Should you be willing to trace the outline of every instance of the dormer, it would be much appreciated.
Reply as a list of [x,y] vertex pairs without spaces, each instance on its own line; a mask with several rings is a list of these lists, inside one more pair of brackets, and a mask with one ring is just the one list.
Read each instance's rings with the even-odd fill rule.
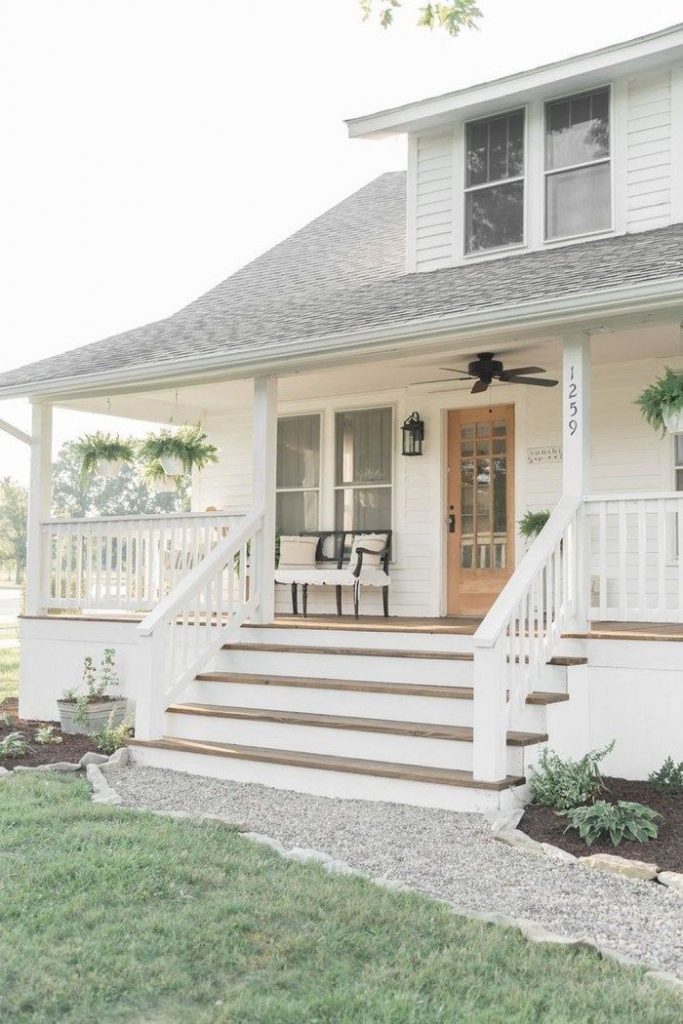
[[639,232],[683,222],[683,24],[651,35],[470,88],[350,120],[348,124],[350,137],[380,138],[403,133],[408,137],[407,201],[407,272],[432,270],[631,232]]

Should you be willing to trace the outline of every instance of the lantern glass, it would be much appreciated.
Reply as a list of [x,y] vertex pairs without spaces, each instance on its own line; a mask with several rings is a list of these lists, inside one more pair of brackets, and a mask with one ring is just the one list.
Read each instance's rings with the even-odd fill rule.
[[402,427],[402,454],[406,456],[415,456],[422,455],[422,446],[424,438],[424,423],[417,412],[413,412],[405,421]]

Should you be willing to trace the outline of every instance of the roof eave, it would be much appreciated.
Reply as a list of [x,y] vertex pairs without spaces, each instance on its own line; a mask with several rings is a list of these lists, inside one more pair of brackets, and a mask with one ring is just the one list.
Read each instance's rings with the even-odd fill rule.
[[0,387],[0,400],[19,397],[56,402],[80,395],[156,389],[214,379],[243,379],[285,371],[286,375],[318,369],[321,364],[379,355],[388,350],[399,353],[418,342],[426,343],[465,337],[474,338],[490,332],[551,329],[557,331],[563,326],[581,324],[584,329],[604,317],[623,317],[676,309],[678,317],[683,316],[683,278],[677,277],[637,285],[633,284],[486,310],[431,317],[359,331],[302,339],[293,358],[289,342],[260,348],[257,356],[248,349],[230,358],[230,353],[220,352],[213,355],[137,366],[49,381]]

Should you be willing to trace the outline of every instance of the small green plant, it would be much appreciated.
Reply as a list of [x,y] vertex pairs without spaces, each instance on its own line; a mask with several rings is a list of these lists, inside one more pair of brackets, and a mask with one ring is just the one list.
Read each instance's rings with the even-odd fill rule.
[[6,758],[11,759],[23,757],[30,752],[30,747],[23,734],[17,730],[8,734],[4,739],[0,741],[0,758]]
[[33,738],[36,743],[43,745],[61,744],[63,741],[62,737],[56,733],[55,726],[51,724],[47,724],[37,729]]
[[128,738],[132,735],[133,730],[129,721],[125,721],[119,725],[115,725],[113,719],[113,715],[110,715],[107,725],[97,732],[94,737],[97,749],[105,754],[112,754],[118,749],[125,746]]
[[668,756],[658,771],[651,773],[648,778],[649,783],[660,792],[672,795],[676,795],[683,794],[683,761],[675,763],[672,757]]
[[606,789],[599,768],[600,763],[614,748],[614,740],[605,747],[589,752],[577,761],[570,758],[563,759],[557,753],[546,748],[541,753],[537,765],[533,768],[530,781],[532,801],[538,805],[550,807],[561,812],[588,803],[592,803]]
[[74,444],[74,452],[81,460],[81,479],[85,483],[95,471],[99,462],[118,462],[131,463],[135,456],[135,450],[132,442],[115,435],[102,432],[84,435]]
[[12,722],[11,716],[7,713],[0,710],[0,728],[8,728],[11,726]]
[[642,843],[658,838],[658,821],[662,816],[644,805],[628,801],[620,801],[615,804],[600,800],[590,806],[576,807],[564,812],[569,821],[566,831],[576,829],[589,847],[598,839],[609,836],[613,845],[617,846],[624,840]]
[[107,699],[106,691],[119,685],[121,680],[115,670],[115,649],[108,648],[104,650],[99,672],[92,657],[86,655],[83,665],[83,689],[70,688],[63,692],[62,700],[76,705],[74,720],[84,726],[87,721],[87,705]]
[[518,524],[521,536],[527,539],[534,539],[541,531],[548,521],[551,514],[550,510],[545,510],[533,511],[528,509]]
[[674,411],[683,407],[683,371],[676,371],[666,366],[664,376],[657,378],[656,382],[644,390],[638,398],[636,403],[640,408],[643,417],[654,429],[665,433],[664,412],[669,410]]

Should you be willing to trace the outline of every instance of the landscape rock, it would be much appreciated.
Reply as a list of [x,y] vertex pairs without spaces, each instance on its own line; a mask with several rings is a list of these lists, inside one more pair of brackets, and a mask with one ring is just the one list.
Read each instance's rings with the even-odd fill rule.
[[658,872],[657,881],[666,886],[678,894],[683,896],[683,873],[681,873],[670,871]]
[[541,846],[546,856],[561,863],[568,864],[577,863],[578,859],[576,856],[558,847],[548,843],[542,842]]
[[336,860],[323,852],[311,849],[295,847],[285,852],[284,856],[288,859],[302,863],[306,863],[315,862],[319,863],[331,873],[344,875],[359,874],[347,864],[340,860]]
[[96,803],[109,804],[118,804],[122,803],[122,798],[115,790],[110,787],[99,766],[94,764],[91,764],[86,767],[86,773],[88,781],[93,789],[93,794],[92,801]]
[[11,777],[12,773],[7,769],[3,767],[0,767],[0,779],[7,778]]
[[485,814],[486,819],[491,826],[491,830],[495,833],[515,830],[524,814],[524,808],[516,808],[514,809],[502,810],[498,809]]
[[656,878],[658,874],[658,868],[656,864],[624,858],[616,855],[600,853],[579,858],[579,862],[587,867],[612,873],[623,877],[644,880],[651,880]]
[[247,838],[256,843],[267,846],[284,856],[286,852],[285,846],[277,840],[257,832],[243,832],[242,835]]
[[660,971],[648,971],[645,976],[668,986],[676,991],[683,996],[683,979],[680,978],[668,972]]
[[543,925],[539,923],[522,919],[518,919],[515,923],[527,940],[536,943],[542,943],[591,949],[597,951],[596,946],[583,936],[571,936],[561,935],[550,930]]
[[125,746],[115,751],[107,760],[107,768],[114,767],[118,768],[127,765],[129,761],[129,751]]
[[94,752],[88,752],[81,757],[79,763],[83,767],[87,767],[87,765],[92,764],[98,765],[106,763],[109,761],[109,756],[100,753]]
[[33,766],[17,765],[14,771],[19,773],[50,772],[72,772],[79,771],[81,767],[80,764],[74,764],[66,762],[58,762],[56,763]]
[[519,829],[512,829],[494,833],[494,839],[507,845],[515,849],[520,849],[532,853],[543,855],[543,849],[541,844]]

